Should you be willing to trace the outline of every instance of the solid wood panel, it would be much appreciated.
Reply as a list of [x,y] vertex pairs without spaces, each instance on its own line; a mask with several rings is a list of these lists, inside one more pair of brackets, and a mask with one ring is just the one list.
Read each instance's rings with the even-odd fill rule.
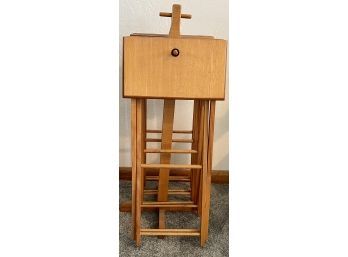
[[[124,97],[172,98],[179,99],[217,99],[222,100],[225,96],[226,41],[214,39],[171,38],[149,37],[124,37]],[[179,49],[180,53],[177,57],[172,57],[171,52],[174,48]]]

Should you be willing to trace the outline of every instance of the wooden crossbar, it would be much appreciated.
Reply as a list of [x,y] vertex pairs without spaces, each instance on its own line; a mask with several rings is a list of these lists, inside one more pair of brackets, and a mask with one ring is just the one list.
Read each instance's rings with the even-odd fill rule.
[[[160,12],[160,16],[165,17],[172,17],[172,13],[164,12]],[[181,18],[190,19],[192,18],[192,15],[190,14],[181,14],[180,18],[181,16]]]
[[[173,130],[173,133],[177,133],[188,134],[192,134],[192,130]],[[162,130],[153,130],[150,129],[146,130],[146,133],[162,133]]]
[[141,164],[141,168],[146,168],[144,169],[153,168],[157,168],[161,169],[161,168],[178,169],[201,169],[202,167],[202,165],[190,165],[172,164]]
[[141,229],[140,231],[141,235],[148,236],[156,236],[160,235],[167,236],[200,236],[200,231],[197,229]]
[[150,148],[148,149],[144,149],[144,152],[147,153],[166,153],[183,154],[196,154],[197,152],[196,150],[186,149],[162,149]]
[[[194,141],[191,139],[173,139],[170,141],[174,142],[181,143],[191,143]],[[145,141],[148,142],[162,142],[162,139],[158,138],[146,138]]]
[[142,204],[141,207],[144,208],[157,208],[164,209],[164,208],[168,209],[175,208],[198,208],[198,205],[196,204]]
[[[190,181],[190,177],[188,176],[169,176],[169,180],[171,181],[178,182],[188,182]],[[149,181],[158,181],[159,179],[159,177],[157,176],[146,176],[146,180]]]
[[193,201],[160,201],[162,202],[154,201],[145,201],[141,204],[144,205],[159,205],[157,206],[166,205],[188,205],[193,204]]
[[[173,195],[190,195],[191,193],[191,191],[190,190],[178,189],[174,189],[172,190],[168,190],[168,194]],[[147,191],[145,188],[144,193],[146,195],[154,195],[158,194],[158,190],[154,189],[155,190],[151,189],[147,189]]]

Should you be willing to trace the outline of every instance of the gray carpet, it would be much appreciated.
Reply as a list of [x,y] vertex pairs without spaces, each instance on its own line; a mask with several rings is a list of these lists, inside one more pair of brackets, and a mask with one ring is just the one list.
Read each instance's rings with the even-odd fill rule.
[[[206,256],[213,257],[228,256],[229,249],[228,240],[228,185],[212,184],[209,230],[209,238],[204,248],[200,247],[199,237],[165,237],[163,240],[156,237],[142,236],[141,246],[137,248],[131,236],[132,229],[131,218],[131,213],[120,212],[119,227],[119,236],[120,240],[119,244],[120,254],[121,257],[140,256],[162,257],[166,256],[175,257],[186,257],[191,256],[202,257]],[[196,214],[189,212],[167,212],[167,228],[198,228],[199,224],[199,219]],[[156,228],[158,221],[158,214],[155,212],[143,212],[142,219],[142,228]],[[131,181],[120,181],[120,202],[131,200]],[[170,187],[175,188],[182,187],[183,183],[171,183]],[[169,199],[182,199],[186,196],[177,196]],[[146,185],[150,188],[155,188],[153,182]]]

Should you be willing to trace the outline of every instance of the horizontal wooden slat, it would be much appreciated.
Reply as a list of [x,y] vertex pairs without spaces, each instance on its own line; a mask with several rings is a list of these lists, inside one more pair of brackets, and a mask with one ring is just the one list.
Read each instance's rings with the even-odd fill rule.
[[[165,17],[172,17],[172,13],[164,12],[160,12],[160,16]],[[192,15],[190,14],[181,14],[181,18],[190,19],[192,18]]]
[[[168,194],[171,195],[190,195],[191,193],[191,191],[189,190],[179,189],[175,189],[173,190],[168,190]],[[158,194],[158,190],[154,189],[156,190],[151,190],[147,189],[147,191],[145,188],[144,193],[146,195],[156,195]]]
[[[191,143],[194,141],[191,139],[172,139],[172,142],[181,143]],[[145,141],[148,142],[162,142],[162,139],[158,138],[146,138]]]
[[145,149],[144,152],[147,153],[166,153],[183,154],[194,154],[198,152],[196,150],[186,149],[158,149],[152,148],[154,149]]
[[152,207],[159,208],[197,208],[198,206],[199,205],[193,204],[166,204],[168,205],[164,204],[159,205],[157,204],[142,204],[141,207],[144,208],[154,208]]
[[[171,181],[180,182],[188,182],[190,181],[190,177],[188,176],[169,176],[169,180]],[[157,176],[146,176],[146,180],[149,181],[158,181],[159,179],[159,177]]]
[[149,201],[145,201],[141,204],[144,205],[154,205],[158,206],[167,205],[188,205],[193,204],[193,201],[163,201],[159,202]]
[[200,231],[197,229],[141,229],[140,232],[141,235],[148,236],[156,236],[160,235],[169,236],[198,236],[200,235]]
[[[196,211],[197,209],[197,208],[185,206],[183,207],[178,207],[172,206],[166,208],[166,211],[172,211],[189,212]],[[126,202],[121,202],[119,206],[120,212],[131,212],[131,201],[124,201]],[[151,212],[158,212],[158,207],[147,207],[142,209],[144,210],[142,211]]]
[[[188,134],[192,134],[192,130],[173,130],[173,133],[179,133]],[[146,133],[162,133],[162,130],[153,130],[150,129],[146,130]]]
[[141,167],[144,168],[159,168],[159,169],[163,168],[167,168],[172,169],[170,168],[177,169],[200,169],[203,167],[200,165],[191,165],[173,164],[141,164]]

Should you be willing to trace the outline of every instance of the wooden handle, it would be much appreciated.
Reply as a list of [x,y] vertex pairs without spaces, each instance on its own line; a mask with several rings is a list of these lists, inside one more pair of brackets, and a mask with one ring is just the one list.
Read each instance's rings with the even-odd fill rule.
[[[163,17],[172,17],[172,13],[164,12],[160,12],[160,13],[159,15]],[[190,19],[192,18],[192,15],[190,14],[181,14],[181,18]]]
[[[171,17],[171,27],[169,33],[169,37],[172,38],[180,38],[180,19],[182,18],[191,19],[192,16],[189,14],[181,14],[181,5],[177,4],[173,4],[172,9],[172,13],[162,12],[160,12],[160,16],[165,17]],[[177,51],[174,56],[176,57],[179,52]]]

